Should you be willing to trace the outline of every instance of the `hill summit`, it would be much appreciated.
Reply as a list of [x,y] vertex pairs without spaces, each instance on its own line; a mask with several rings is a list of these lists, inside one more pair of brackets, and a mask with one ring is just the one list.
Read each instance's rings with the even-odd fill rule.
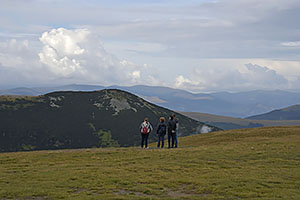
[[248,119],[265,120],[300,120],[300,105],[292,105],[294,106],[287,107],[282,109],[274,110],[270,112],[264,114],[252,116],[247,118]]
[[[0,151],[40,150],[47,149],[81,148],[94,147],[127,146],[134,146],[139,144],[140,140],[139,126],[145,117],[148,117],[154,128],[150,136],[150,141],[155,141],[156,138],[155,129],[160,116],[168,117],[173,111],[152,104],[130,93],[114,89],[89,92],[56,92],[36,97],[23,97],[1,96],[0,99]],[[194,120],[177,113],[177,117],[180,123],[179,136],[185,136],[205,132],[215,131],[220,129]]]

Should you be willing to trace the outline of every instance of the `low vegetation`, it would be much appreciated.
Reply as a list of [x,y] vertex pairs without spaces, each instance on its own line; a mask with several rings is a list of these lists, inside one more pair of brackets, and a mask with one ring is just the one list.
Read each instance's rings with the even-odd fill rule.
[[66,150],[0,153],[0,199],[147,199],[300,199],[300,127],[277,127],[275,128],[261,128],[230,131],[223,131],[180,138],[180,148],[174,149],[156,149],[154,143],[150,149],[130,148],[105,148]]

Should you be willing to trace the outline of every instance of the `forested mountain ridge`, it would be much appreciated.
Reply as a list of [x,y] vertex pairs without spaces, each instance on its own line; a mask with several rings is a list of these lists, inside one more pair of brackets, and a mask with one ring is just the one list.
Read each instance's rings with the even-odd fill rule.
[[[158,122],[160,116],[168,117],[173,111],[152,104],[135,95],[119,90],[113,89],[90,92],[55,92],[36,97],[22,96],[24,97],[0,96],[0,151],[11,151],[30,150],[53,149],[78,148],[95,147],[120,146],[134,146],[139,144],[140,140],[139,125],[145,117],[148,117],[154,128],[150,136],[150,141],[156,141],[155,128]],[[204,131],[215,131],[220,129],[207,125],[179,114],[177,114],[180,124],[179,136],[184,136],[203,132]]]

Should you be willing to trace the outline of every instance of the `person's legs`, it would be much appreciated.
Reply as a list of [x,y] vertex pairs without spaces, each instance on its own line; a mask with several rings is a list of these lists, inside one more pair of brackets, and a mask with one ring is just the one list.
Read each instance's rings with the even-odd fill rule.
[[158,135],[158,142],[157,146],[159,149],[160,145],[160,140],[161,138],[159,134]]
[[170,145],[170,143],[171,135],[172,134],[168,133],[168,148],[172,147]]
[[177,140],[178,136],[177,133],[178,131],[176,129],[175,133],[174,138],[175,136],[174,140],[175,138],[175,148],[177,148],[178,144],[178,138]]
[[141,148],[145,147],[144,146],[145,136],[145,134],[141,134]]
[[162,143],[161,148],[165,147],[164,146],[164,135],[162,133],[161,137],[161,141]]
[[175,133],[173,133],[172,136],[172,149],[174,147],[175,137]]
[[149,134],[145,134],[145,148],[149,147],[148,146],[148,138]]

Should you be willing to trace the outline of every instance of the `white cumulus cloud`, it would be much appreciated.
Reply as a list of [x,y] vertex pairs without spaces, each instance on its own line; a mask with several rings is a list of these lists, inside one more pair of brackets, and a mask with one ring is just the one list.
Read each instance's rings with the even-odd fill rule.
[[151,83],[151,77],[152,73],[142,65],[141,66],[126,60],[121,60],[106,51],[103,46],[97,35],[95,35],[86,29],[79,29],[71,30],[60,28],[43,33],[40,40],[43,44],[43,49],[39,54],[40,62],[49,68],[50,71],[59,76],[83,82],[90,82],[108,85],[113,84],[140,84],[143,79],[144,83]]
[[39,57],[41,62],[49,66],[51,71],[56,74],[61,74],[59,75],[67,76],[75,72],[78,72],[84,74],[85,70],[81,66],[81,64],[77,56],[83,54],[85,50],[79,46],[79,44],[85,42],[86,38],[90,33],[88,30],[84,29],[71,30],[67,30],[63,28],[54,29],[49,32],[42,33],[40,40],[44,45],[43,49],[41,53],[39,53]]
[[112,85],[157,84],[161,83],[156,75],[156,73],[151,66],[142,64],[136,64],[127,60],[122,60],[118,58],[104,49],[103,44],[98,35],[87,29],[78,29],[70,30],[63,28],[58,28],[42,33],[38,41],[33,41],[12,39],[0,42],[0,84],[5,85],[30,86],[48,84],[46,85],[57,84],[69,84],[73,83],[86,84]]
[[188,89],[190,90],[197,89],[195,90],[200,90],[204,89],[202,85],[204,84],[201,81],[201,79],[192,79],[194,80],[187,78],[186,78],[182,75],[180,75],[176,77],[175,86],[175,87],[180,88]]
[[217,67],[213,68],[201,69],[195,69],[188,78],[181,75],[176,78],[175,83],[175,87],[185,89],[191,89],[195,91],[237,91],[259,89],[289,89],[290,82],[283,76],[279,74],[274,70],[269,68],[250,63],[246,64],[243,70],[235,69],[233,68],[229,69]]

